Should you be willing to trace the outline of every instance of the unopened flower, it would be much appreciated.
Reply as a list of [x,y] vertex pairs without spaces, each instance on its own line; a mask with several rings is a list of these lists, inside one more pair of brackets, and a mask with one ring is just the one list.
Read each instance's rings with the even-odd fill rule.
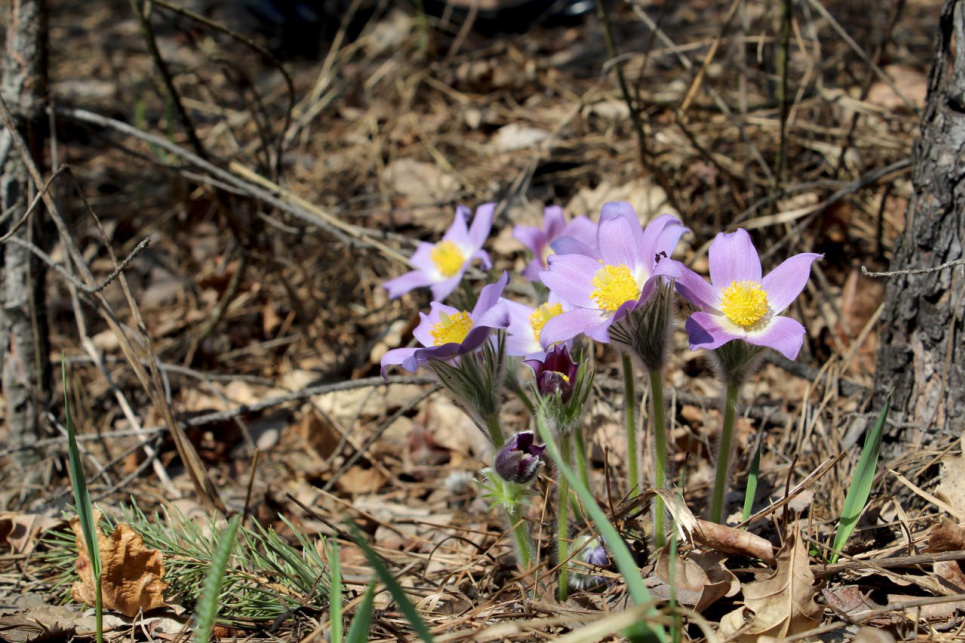
[[487,341],[492,330],[506,328],[509,323],[509,315],[504,301],[500,301],[500,296],[509,279],[508,273],[504,273],[500,280],[483,288],[472,312],[457,309],[437,302],[432,302],[429,314],[420,313],[421,322],[413,331],[414,336],[424,348],[411,347],[395,349],[387,352],[380,362],[383,378],[391,365],[398,365],[411,372],[416,372],[420,366],[431,360],[444,362],[477,350]]
[[677,219],[669,215],[658,216],[643,230],[632,207],[626,203],[609,203],[604,206],[598,228],[596,247],[583,253],[563,251],[563,246],[579,245],[562,239],[556,245],[558,253],[550,257],[548,270],[541,273],[542,282],[572,309],[548,321],[542,330],[541,337],[544,346],[570,339],[581,333],[600,342],[609,342],[608,330],[613,323],[643,303],[651,296],[660,278],[676,276],[676,266],[669,258],[685,228]]
[[525,357],[529,359],[542,359],[546,354],[541,339],[542,329],[549,320],[564,312],[564,307],[558,297],[551,293],[548,301],[534,308],[518,302],[505,300],[510,317],[510,323],[507,329],[506,351],[508,355]]
[[[576,557],[586,565],[605,570],[610,564],[610,557],[605,547],[599,538],[585,535],[574,541],[575,548],[582,547]],[[590,590],[605,587],[608,581],[605,577],[590,573],[586,566],[580,566],[572,565],[573,570],[569,581],[572,587],[579,590]]]
[[526,362],[534,371],[538,391],[542,397],[551,397],[559,394],[561,403],[565,404],[570,401],[577,383],[578,364],[573,361],[566,346],[558,346],[549,352],[543,360],[526,360]]
[[582,241],[591,244],[595,241],[595,225],[585,216],[576,217],[571,222],[566,223],[562,209],[556,206],[545,207],[543,226],[515,226],[512,235],[533,253],[533,258],[522,272],[523,276],[531,281],[538,281],[540,272],[548,267],[547,259],[554,251],[550,244],[559,237],[571,237]]
[[430,287],[435,300],[441,302],[456,289],[463,275],[473,260],[480,259],[485,270],[491,267],[490,256],[481,249],[491,230],[495,204],[490,203],[479,206],[469,228],[466,221],[470,213],[463,205],[457,208],[454,220],[441,241],[434,244],[420,242],[410,261],[416,269],[383,284],[391,298],[396,298],[418,287]]
[[553,348],[546,356],[544,360],[524,360],[534,371],[539,402],[537,411],[554,434],[562,436],[567,435],[577,428],[581,420],[592,387],[593,371],[587,367],[587,362],[577,363],[570,356],[568,349],[564,344]]
[[773,348],[789,359],[795,359],[803,343],[805,329],[798,321],[780,315],[803,290],[809,277],[812,263],[823,255],[812,253],[798,254],[786,260],[763,278],[759,256],[748,233],[741,228],[734,232],[717,234],[709,249],[710,283],[682,264],[676,282],[677,291],[698,309],[686,322],[691,348],[717,349],[733,340],[741,340],[754,346]]
[[519,484],[526,484],[534,478],[542,462],[545,445],[535,445],[535,434],[531,431],[524,431],[513,435],[498,453],[492,466],[502,479],[508,482]]

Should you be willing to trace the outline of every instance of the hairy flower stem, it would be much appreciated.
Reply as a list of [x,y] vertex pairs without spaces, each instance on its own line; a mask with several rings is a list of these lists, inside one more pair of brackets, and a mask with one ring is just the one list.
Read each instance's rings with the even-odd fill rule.
[[588,489],[590,488],[589,484],[587,464],[587,450],[585,438],[581,429],[577,427],[574,431],[575,442],[574,446],[575,450],[575,458],[578,474],[583,485]]
[[497,413],[488,415],[483,419],[494,447],[497,452],[504,446],[505,440],[499,418]]
[[625,413],[628,457],[629,490],[631,498],[640,494],[639,475],[639,461],[638,454],[636,408],[635,404],[636,399],[633,367],[630,355],[625,352],[621,354],[625,393]]
[[[569,581],[568,567],[569,507],[569,484],[567,478],[557,469],[557,546],[559,564],[558,589],[558,601],[563,603],[568,599]],[[561,435],[559,440],[562,457],[567,466],[571,466],[571,452],[570,435]]]
[[505,509],[519,569],[522,574],[529,574],[533,567],[533,560],[535,550],[530,531],[529,525],[522,515],[525,503],[518,502],[505,506]]
[[[666,419],[663,392],[663,379],[661,371],[657,370],[649,371],[651,390],[651,421],[654,438],[655,466],[655,488],[662,489],[666,486],[666,477],[668,460]],[[664,546],[665,540],[664,519],[665,521],[664,502],[660,496],[656,496],[654,504],[654,534],[656,549]]]
[[724,500],[727,484],[729,465],[732,447],[733,430],[736,418],[737,400],[740,384],[732,383],[727,385],[725,397],[725,405],[723,423],[718,448],[715,482],[713,492],[710,517],[712,522],[720,524],[722,519]]

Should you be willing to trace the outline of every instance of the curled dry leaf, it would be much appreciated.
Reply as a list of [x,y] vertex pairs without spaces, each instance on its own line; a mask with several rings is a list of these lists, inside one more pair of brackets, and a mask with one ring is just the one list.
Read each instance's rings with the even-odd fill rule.
[[743,585],[744,607],[727,614],[721,619],[719,635],[732,641],[745,642],[755,642],[765,637],[785,637],[810,630],[820,624],[823,608],[813,600],[817,593],[813,586],[814,576],[810,569],[807,549],[796,529],[790,535],[777,557],[777,571],[769,578]]
[[671,566],[674,565],[674,597],[677,602],[699,613],[724,596],[734,596],[740,589],[740,584],[735,575],[724,567],[722,557],[715,552],[690,553],[684,558],[674,560],[670,557],[669,545],[660,550],[653,574],[646,581],[653,596],[664,599],[669,599],[671,594],[670,589]]
[[927,547],[923,551],[927,553],[937,553],[941,552],[965,550],[965,527],[957,525],[944,517],[939,523],[932,526],[927,533],[928,541]]
[[720,552],[735,555],[740,555],[759,558],[772,566],[776,561],[771,543],[761,537],[743,530],[733,528],[699,519],[693,531],[693,538],[696,542]]
[[[119,523],[111,535],[107,536],[100,531],[99,524],[101,512],[95,511],[94,516],[102,567],[101,584],[104,607],[130,617],[136,616],[141,610],[147,611],[164,605],[163,593],[169,585],[163,581],[164,569],[161,552],[154,550],[147,550],[141,536],[127,523]],[[81,580],[73,585],[71,595],[74,600],[93,606],[96,602],[95,586],[89,555],[79,520],[76,516],[70,522],[77,539],[78,549],[77,569]]]

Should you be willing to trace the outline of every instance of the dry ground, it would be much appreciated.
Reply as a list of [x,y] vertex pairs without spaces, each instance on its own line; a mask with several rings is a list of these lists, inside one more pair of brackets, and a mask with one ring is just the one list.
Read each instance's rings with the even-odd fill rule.
[[[721,229],[750,228],[769,268],[794,252],[820,252],[826,255],[793,313],[809,330],[797,364],[771,359],[745,389],[734,488],[743,490],[751,447],[762,434],[762,487],[754,509],[764,509],[806,480],[788,507],[764,513],[751,529],[778,545],[796,523],[807,537],[826,542],[836,523],[868,418],[882,282],[861,275],[860,268],[885,269],[911,193],[909,160],[922,106],[940,2],[795,2],[784,69],[778,2],[635,2],[610,8],[614,53],[598,19],[493,37],[432,21],[426,30],[407,6],[361,6],[350,30],[286,36],[320,55],[284,61],[287,78],[267,55],[155,3],[150,20],[161,55],[198,140],[193,143],[127,2],[52,2],[51,73],[56,108],[48,167],[71,166],[53,188],[90,266],[102,279],[114,271],[107,245],[121,258],[150,238],[124,274],[149,339],[144,338],[119,281],[102,291],[142,360],[154,354],[163,374],[150,395],[120,350],[123,343],[86,299],[75,305],[68,281],[51,272],[47,293],[56,371],[63,350],[69,365],[68,395],[98,504],[109,514],[133,500],[145,511],[164,506],[191,515],[206,513],[165,424],[163,398],[181,422],[227,509],[293,536],[282,515],[308,534],[332,534],[349,516],[360,523],[442,640],[545,640],[624,608],[623,584],[557,604],[547,545],[537,579],[517,576],[504,526],[467,481],[489,458],[483,438],[446,397],[421,379],[381,383],[377,363],[386,350],[406,344],[428,294],[388,301],[381,282],[400,273],[417,239],[438,240],[458,204],[499,203],[490,249],[498,270],[519,271],[527,260],[511,226],[539,222],[543,205],[563,205],[569,214],[596,214],[605,201],[628,200],[643,214],[677,213],[689,228],[680,257],[704,271],[708,243]],[[859,563],[825,572],[813,557],[827,636],[853,636],[859,620],[902,638],[954,638],[961,627],[955,571],[927,563],[883,572]],[[677,331],[669,371],[675,457],[684,499],[698,515],[706,508],[720,389],[708,364]],[[621,433],[622,393],[615,355],[600,348],[598,387],[588,421],[596,495],[640,551],[646,550],[644,518],[621,500],[625,446]],[[50,434],[28,475],[14,474],[19,452],[3,452],[2,525],[21,525],[30,515],[59,516],[70,501],[60,387],[51,390]],[[850,544],[862,558],[919,554],[939,509],[911,494],[895,496],[896,480],[882,468],[868,518]],[[57,603],[50,572],[39,568],[38,527],[20,539],[0,529],[0,595],[8,606],[28,594],[41,606]],[[240,637],[324,640],[329,611],[305,609],[280,620],[221,632]],[[409,628],[385,593],[379,595],[371,640],[407,640]],[[928,445],[889,466],[921,485],[948,445]],[[358,549],[344,539],[341,552],[351,598],[369,577]],[[732,556],[739,587],[769,572],[767,564]],[[703,611],[711,628],[748,597],[736,593]],[[531,521],[547,520],[552,480],[540,480]],[[124,638],[174,637],[170,631],[117,625]],[[506,429],[526,426],[524,408],[506,404]],[[236,28],[245,26],[227,9],[216,5],[207,14]],[[231,174],[220,177],[179,150],[201,156]],[[524,282],[513,280],[514,295],[528,296]],[[685,631],[696,639],[708,634],[695,624]],[[3,607],[0,619],[23,610]]]

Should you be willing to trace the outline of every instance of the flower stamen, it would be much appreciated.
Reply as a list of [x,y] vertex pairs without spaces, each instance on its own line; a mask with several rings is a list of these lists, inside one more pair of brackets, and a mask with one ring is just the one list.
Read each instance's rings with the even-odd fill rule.
[[461,248],[451,241],[442,241],[434,245],[434,247],[430,252],[430,258],[441,275],[447,278],[455,276],[460,270],[465,262],[465,256]]
[[439,346],[451,343],[461,344],[466,338],[473,327],[474,323],[467,312],[461,311],[455,314],[451,315],[444,312],[440,312],[440,321],[432,326],[430,334],[433,340],[433,346]]
[[591,284],[596,288],[590,296],[602,310],[609,312],[615,312],[620,306],[629,301],[638,299],[641,291],[629,268],[624,264],[616,265],[606,264],[596,272]]
[[533,313],[529,316],[529,321],[535,340],[539,342],[542,329],[549,320],[563,312],[562,304],[558,303],[555,304],[543,303],[535,309]]
[[723,289],[721,296],[721,309],[728,320],[743,328],[748,328],[759,322],[769,311],[769,305],[766,291],[759,282],[750,280],[734,281],[727,288]]

